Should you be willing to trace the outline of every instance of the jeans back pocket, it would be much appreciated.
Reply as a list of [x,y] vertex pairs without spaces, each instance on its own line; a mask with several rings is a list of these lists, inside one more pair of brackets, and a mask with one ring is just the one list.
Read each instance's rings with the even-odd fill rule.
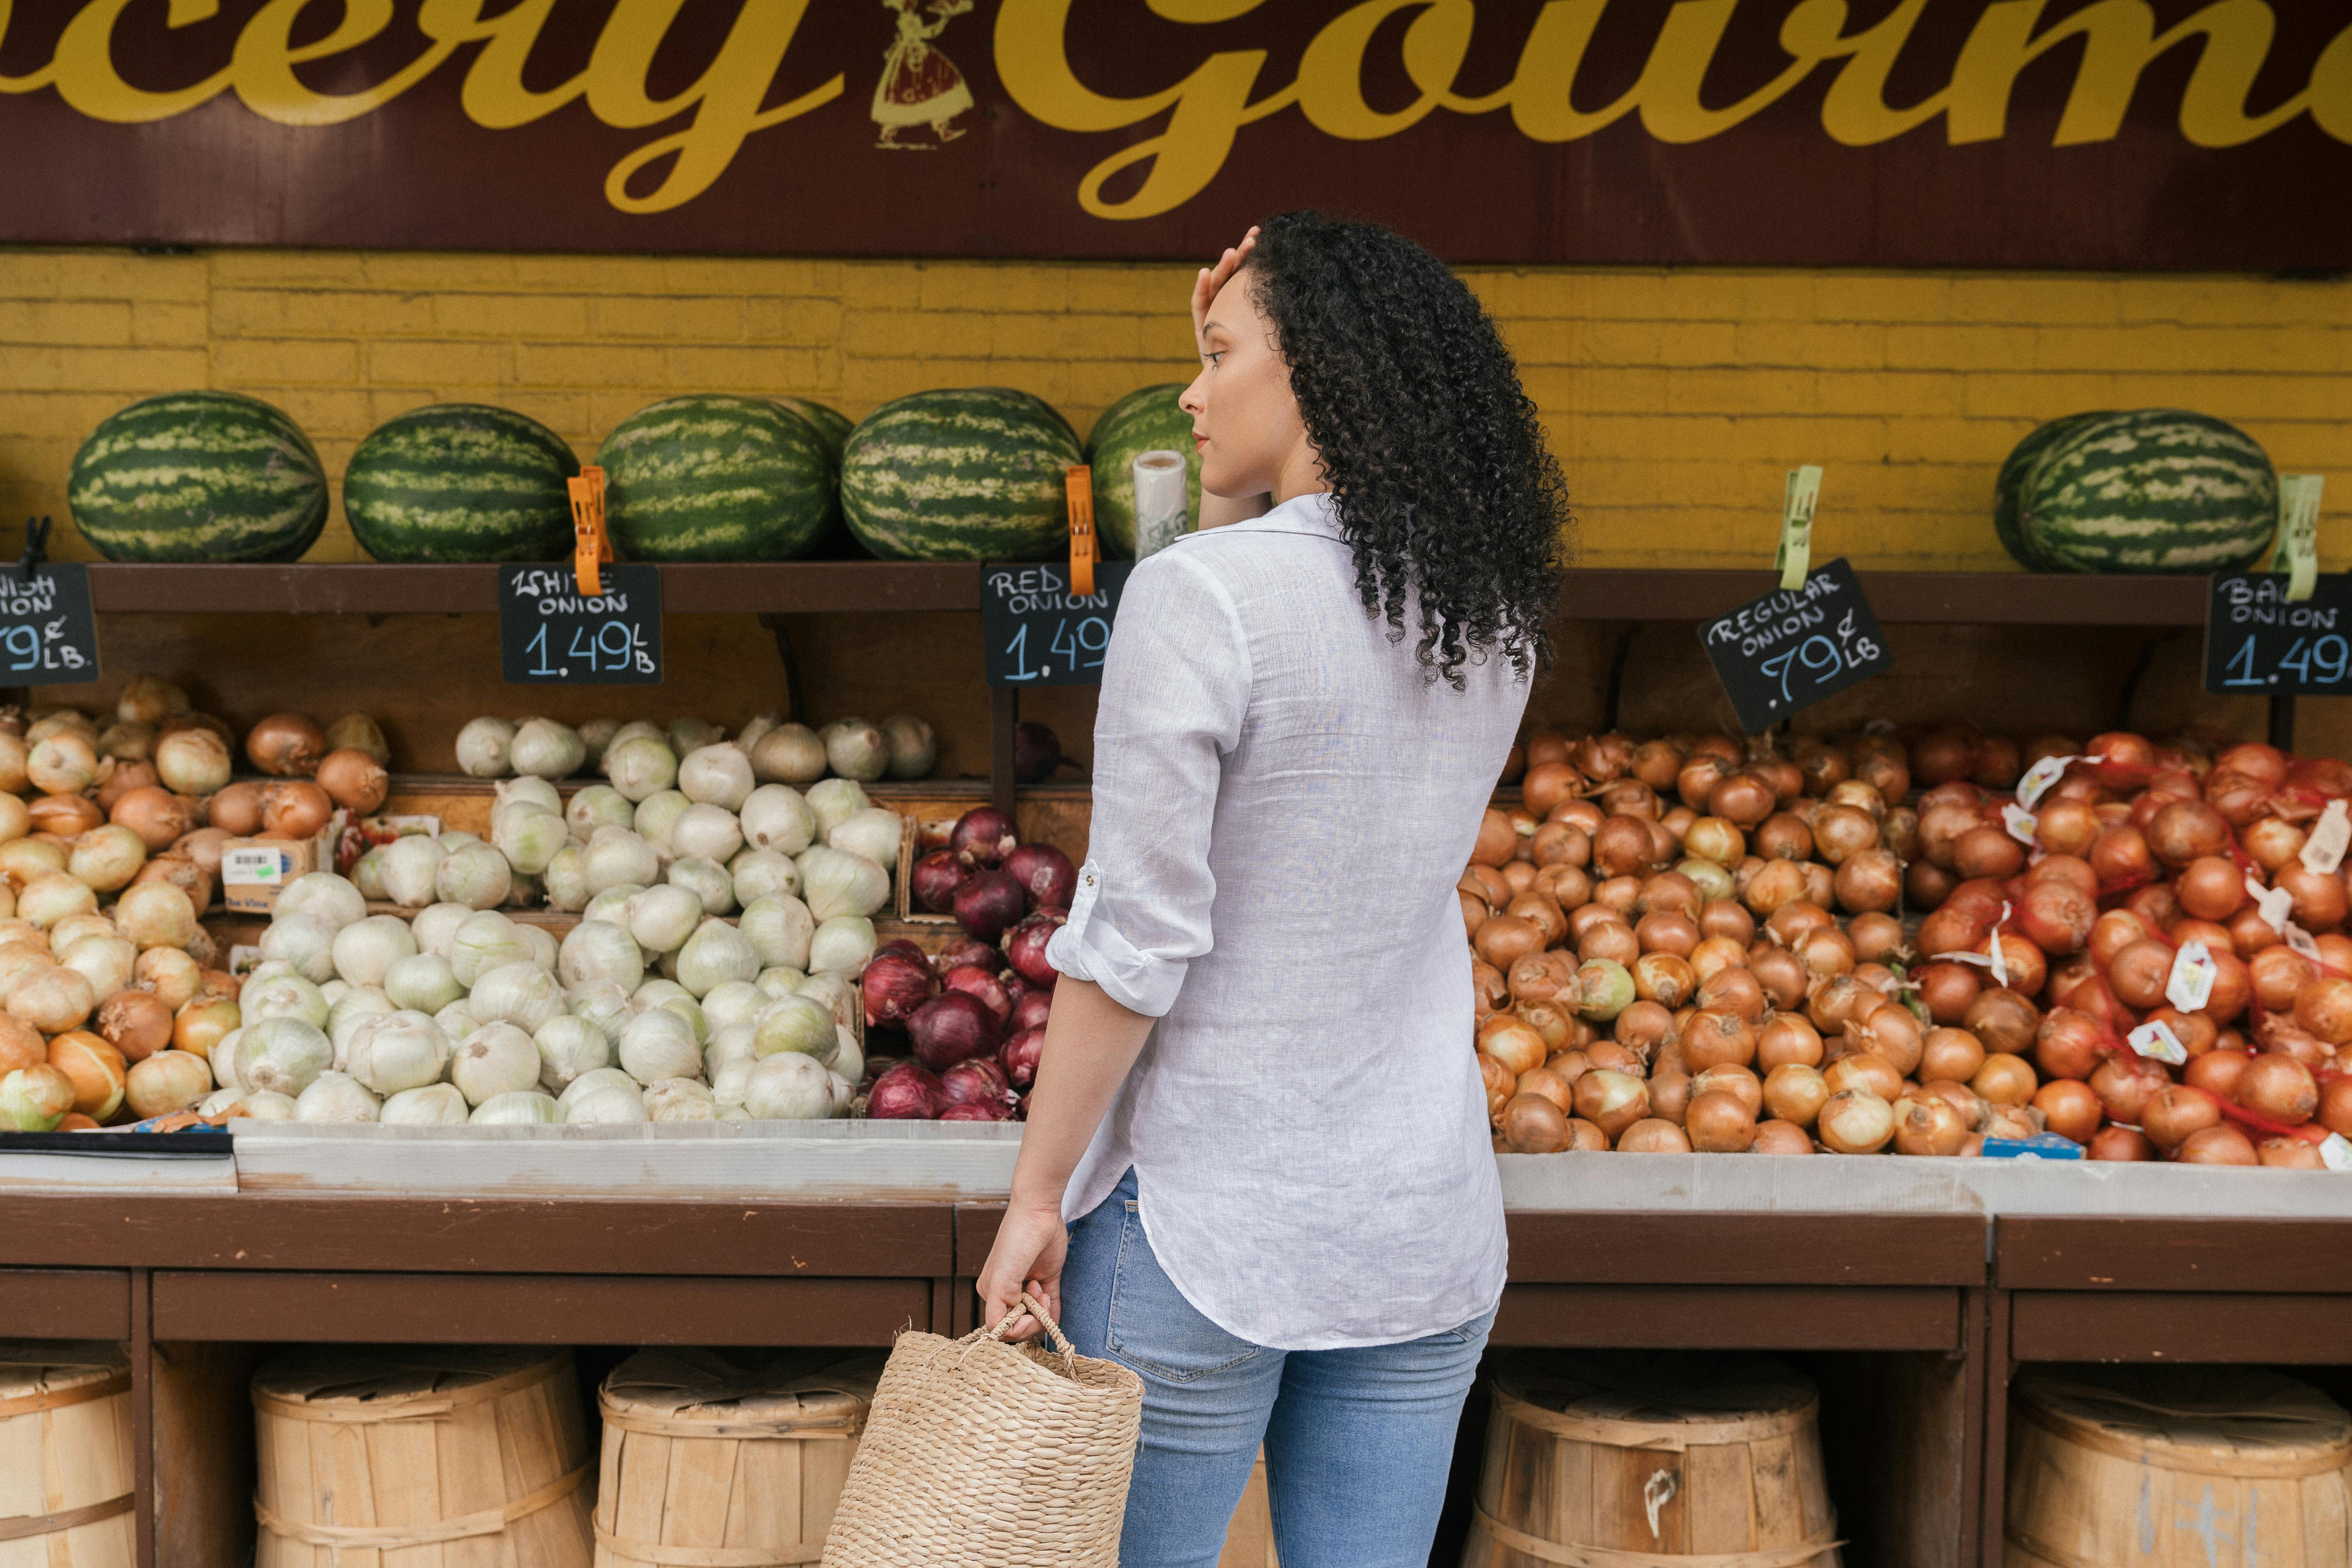
[[1137,1370],[1167,1382],[1187,1384],[1255,1358],[1262,1348],[1221,1328],[1188,1302],[1169,1279],[1151,1251],[1134,1201],[1126,1203],[1106,1337],[1110,1352]]

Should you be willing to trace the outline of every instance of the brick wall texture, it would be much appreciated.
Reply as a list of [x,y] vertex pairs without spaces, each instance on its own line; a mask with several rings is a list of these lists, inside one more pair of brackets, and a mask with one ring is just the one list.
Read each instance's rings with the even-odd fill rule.
[[[2040,420],[2084,408],[2177,405],[2234,420],[2263,442],[2283,471],[2330,473],[2329,518],[2352,510],[2352,282],[2231,277],[1529,268],[1467,272],[1515,351],[1570,478],[1585,565],[1746,565],[1769,559],[1785,468],[1812,461],[1827,469],[1814,552],[1882,568],[2006,568],[1989,521],[1991,478],[2011,444]],[[97,420],[138,396],[199,386],[241,391],[280,404],[310,432],[335,477],[355,444],[383,419],[428,402],[499,403],[545,421],[587,457],[615,422],[656,397],[701,390],[813,396],[856,418],[887,398],[936,385],[1013,384],[1050,399],[1084,432],[1104,406],[1138,385],[1191,375],[1187,268],[1152,266],[225,250],[155,257],[112,250],[0,248],[0,520],[65,512],[64,479],[73,450]],[[338,512],[310,559],[362,559]],[[2322,526],[2330,565],[2352,564],[2352,542]]]

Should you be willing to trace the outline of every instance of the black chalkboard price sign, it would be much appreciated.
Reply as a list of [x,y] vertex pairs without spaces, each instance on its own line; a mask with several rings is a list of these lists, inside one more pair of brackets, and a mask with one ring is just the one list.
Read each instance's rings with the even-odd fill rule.
[[2283,573],[2242,573],[2214,576],[2210,582],[2205,644],[2204,689],[2210,694],[2266,695],[2352,695],[2352,574],[2317,574],[2312,597],[2298,602],[2286,599],[2289,574]]
[[989,563],[982,568],[982,610],[986,675],[992,686],[1098,685],[1120,596],[1133,563],[1104,561],[1095,565],[1095,594],[1081,596],[1072,593],[1066,563]]
[[1758,732],[1892,666],[1882,631],[1849,563],[1842,557],[1811,573],[1799,588],[1778,589],[1699,627],[1701,640],[1746,731]]
[[600,595],[583,595],[571,562],[499,567],[500,636],[504,679],[513,684],[657,684],[662,679],[661,593],[658,567],[651,564],[605,563],[601,567]]
[[99,649],[86,567],[77,563],[46,563],[35,565],[0,564],[0,685],[66,683],[92,679],[99,674]]

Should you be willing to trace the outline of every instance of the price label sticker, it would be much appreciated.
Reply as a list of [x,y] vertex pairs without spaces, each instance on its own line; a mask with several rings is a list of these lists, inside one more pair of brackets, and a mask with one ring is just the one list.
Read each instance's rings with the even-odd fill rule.
[[2307,871],[2322,875],[2336,872],[2342,863],[2347,846],[2352,846],[2352,816],[2347,816],[2347,802],[2339,797],[2329,800],[2321,816],[2310,830],[2299,854],[2300,862]]
[[221,863],[221,879],[225,886],[277,887],[285,881],[291,868],[291,857],[287,851],[268,845],[230,848],[224,851]]
[[1745,731],[1757,733],[1893,666],[1885,637],[1849,563],[1840,558],[1811,573],[1795,589],[1778,589],[1697,628],[1702,643]]
[[2203,942],[2192,941],[2182,944],[2176,954],[2165,992],[2168,1004],[2182,1012],[2195,1012],[2203,1008],[2210,998],[2218,969]]
[[2307,931],[2290,920],[2283,929],[2282,934],[2285,944],[2294,952],[2316,964],[2323,962],[2322,955],[2314,938]]
[[2287,596],[2292,602],[2310,599],[2317,578],[2316,531],[2324,489],[2324,475],[2280,475],[2278,481],[2280,517],[2273,552],[2266,563],[2268,571],[2286,573],[2290,579]]
[[2104,753],[2086,756],[2053,756],[2041,759],[2032,764],[2021,778],[2015,791],[2018,803],[2029,812],[2036,808],[2041,798],[2063,778],[2067,768],[2076,762],[2098,763],[2104,760]]
[[2025,845],[2032,846],[2035,843],[2039,819],[2030,811],[2015,804],[2004,804],[2001,814],[2004,826],[2011,837]]
[[501,651],[504,679],[512,684],[657,685],[663,677],[660,569],[646,563],[609,563],[600,568],[600,594],[583,595],[571,563],[499,566]]
[[73,563],[45,563],[28,569],[16,564],[0,565],[0,670],[10,679],[1,684],[62,684],[90,680],[99,675],[98,643],[86,566]]
[[2262,918],[2284,936],[2289,928],[2293,900],[2289,889],[2265,888],[2251,871],[2244,874],[2244,887]]
[[1819,498],[1822,471],[1819,467],[1808,465],[1789,471],[1784,494],[1784,518],[1774,564],[1780,574],[1780,586],[1785,592],[1801,588],[1809,572],[1811,558],[1810,531]]
[[2352,1142],[2340,1134],[2331,1132],[2318,1146],[2323,1163],[2328,1170],[2339,1172],[2352,1170]]
[[2166,1022],[2159,1019],[2144,1024],[2129,1032],[2126,1039],[2140,1056],[2173,1066],[2184,1065],[2189,1058],[2185,1047]]

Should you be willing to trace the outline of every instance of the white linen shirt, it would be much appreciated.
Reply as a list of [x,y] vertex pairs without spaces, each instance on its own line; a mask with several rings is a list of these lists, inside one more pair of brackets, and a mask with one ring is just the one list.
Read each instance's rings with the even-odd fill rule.
[[1523,712],[1528,686],[1500,658],[1465,667],[1466,690],[1423,677],[1415,614],[1401,644],[1364,607],[1328,495],[1297,497],[1260,518],[1189,535],[1133,569],[1107,653],[1096,733],[1091,851],[1048,961],[1158,1022],[1066,1190],[1065,1219],[1079,1218],[1106,1198],[1130,1165],[1138,1172],[1142,1220],[1158,1259],[1186,1300],[1233,1334],[1270,1348],[1304,1351],[1399,1342],[1461,1326],[1496,1306],[1505,1279],[1504,1215],[1472,1033],[1473,980],[1454,889]]

